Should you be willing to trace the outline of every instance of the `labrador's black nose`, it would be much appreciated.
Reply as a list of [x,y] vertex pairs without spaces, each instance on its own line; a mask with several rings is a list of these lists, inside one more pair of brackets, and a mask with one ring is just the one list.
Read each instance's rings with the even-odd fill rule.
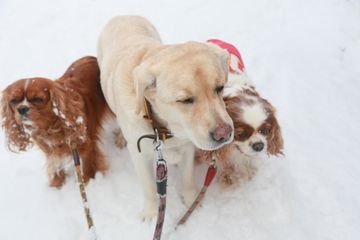
[[28,113],[29,109],[29,107],[25,106],[21,105],[23,106],[18,107],[17,111],[18,111],[20,115],[26,115]]
[[252,147],[254,151],[258,152],[262,151],[264,147],[264,143],[262,142],[257,142],[253,144]]

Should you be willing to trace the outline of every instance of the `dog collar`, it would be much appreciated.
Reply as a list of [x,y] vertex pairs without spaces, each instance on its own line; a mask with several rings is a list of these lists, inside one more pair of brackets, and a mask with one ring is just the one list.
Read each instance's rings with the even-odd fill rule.
[[153,139],[155,142],[159,139],[163,141],[163,142],[168,139],[173,137],[173,136],[170,130],[164,127],[158,122],[153,118],[153,113],[151,105],[149,101],[145,98],[144,99],[144,103],[145,115],[142,117],[148,121],[149,121],[154,131],[154,134],[149,134],[143,135],[138,139],[137,143],[138,151],[141,152],[140,143],[142,139],[146,138]]
[[216,45],[223,49],[228,50],[226,51],[230,54],[230,58],[229,71],[230,73],[239,74],[240,74],[245,71],[244,70],[245,66],[240,53],[237,48],[233,45],[224,41],[216,39],[210,39],[206,41],[209,43],[211,43]]

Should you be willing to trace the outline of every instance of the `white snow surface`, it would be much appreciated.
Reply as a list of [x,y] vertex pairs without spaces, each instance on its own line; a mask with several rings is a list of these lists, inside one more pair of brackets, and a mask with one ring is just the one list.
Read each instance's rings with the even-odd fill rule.
[[[285,141],[286,155],[281,158],[264,158],[254,179],[232,190],[221,190],[216,182],[211,186],[201,208],[197,209],[186,225],[174,230],[175,224],[186,210],[181,200],[178,168],[171,166],[169,170],[168,203],[162,239],[177,240],[229,239],[274,240],[333,240],[360,240],[360,107],[360,2],[356,0],[271,0],[193,1],[99,0],[34,1],[2,0],[0,4],[0,86],[2,90],[10,83],[20,78],[40,76],[58,78],[74,60],[83,56],[96,54],[96,44],[99,33],[106,22],[115,15],[134,14],[146,16],[156,26],[165,43],[177,43],[189,40],[204,41],[211,38],[223,39],[237,46],[243,57],[248,74],[259,92],[276,106]],[[48,187],[43,154],[35,148],[25,153],[17,154],[8,151],[5,145],[4,132],[1,130],[0,191],[0,240],[70,240],[85,239],[88,234],[80,196],[74,175],[69,176],[64,187],[59,190]],[[114,148],[109,132],[104,138],[105,149],[109,159],[110,169],[105,175],[99,174],[87,185],[87,193],[97,232],[102,240],[125,239],[152,239],[155,222],[143,223],[138,218],[143,202],[142,192],[127,151]],[[196,169],[197,183],[200,189],[206,169],[199,165]]]

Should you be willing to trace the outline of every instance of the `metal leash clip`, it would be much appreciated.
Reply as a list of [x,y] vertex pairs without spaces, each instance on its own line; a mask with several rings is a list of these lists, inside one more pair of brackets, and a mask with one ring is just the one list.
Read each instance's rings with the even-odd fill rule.
[[215,153],[212,153],[211,158],[210,166],[216,168],[217,157]]

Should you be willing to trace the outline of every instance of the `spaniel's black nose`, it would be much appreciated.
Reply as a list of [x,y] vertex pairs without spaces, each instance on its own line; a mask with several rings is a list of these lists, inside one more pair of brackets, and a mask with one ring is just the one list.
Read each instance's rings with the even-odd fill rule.
[[257,142],[253,144],[252,147],[254,151],[258,152],[262,151],[264,147],[264,143],[262,142]]
[[18,107],[17,111],[18,111],[20,115],[26,115],[28,113],[29,109],[29,107],[25,106],[21,105],[23,106]]

